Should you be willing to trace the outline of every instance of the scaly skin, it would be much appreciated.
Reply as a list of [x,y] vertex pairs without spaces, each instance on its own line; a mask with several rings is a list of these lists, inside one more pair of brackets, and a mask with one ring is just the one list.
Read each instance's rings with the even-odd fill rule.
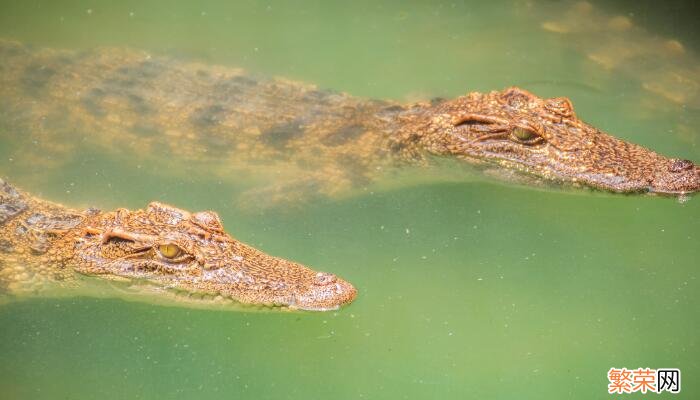
[[28,292],[41,291],[42,285],[54,282],[69,286],[81,275],[129,282],[133,285],[159,289],[163,295],[175,291],[197,295],[185,298],[187,302],[204,302],[202,296],[220,301],[231,299],[241,303],[308,310],[334,310],[354,299],[356,291],[351,284],[331,274],[314,271],[300,264],[271,256],[242,243],[225,233],[216,213],[209,211],[193,213],[157,202],[150,203],[145,210],[119,209],[110,213],[97,210],[76,211],[29,196],[0,179],[0,291],[18,295]]
[[[542,99],[522,89],[512,88],[486,94],[474,93],[431,108],[430,112],[415,116],[401,128],[402,133],[393,137],[398,146],[407,141],[416,140],[421,148],[435,154],[471,160],[481,160],[548,180],[622,193],[646,193],[670,195],[682,195],[700,190],[700,168],[688,160],[670,159],[637,145],[623,141],[600,131],[577,118],[571,103],[567,98]],[[422,133],[415,138],[415,131]]]
[[134,159],[159,159],[171,173],[196,174],[199,170],[210,176],[237,181],[253,176],[285,183],[258,191],[249,203],[301,200],[311,194],[334,197],[360,190],[376,182],[391,182],[397,171],[409,165],[425,166],[442,157],[461,160],[532,181],[564,183],[616,192],[682,195],[700,190],[700,171],[691,161],[667,158],[647,149],[610,136],[578,119],[568,98],[543,99],[517,87],[488,93],[472,93],[452,100],[401,104],[394,102],[359,99],[345,94],[319,90],[315,86],[279,79],[254,79],[237,69],[184,62],[129,49],[106,48],[83,52],[45,49],[34,50],[12,41],[0,41],[0,118],[13,143],[25,143],[12,158],[36,166],[68,160],[78,145],[93,146]]

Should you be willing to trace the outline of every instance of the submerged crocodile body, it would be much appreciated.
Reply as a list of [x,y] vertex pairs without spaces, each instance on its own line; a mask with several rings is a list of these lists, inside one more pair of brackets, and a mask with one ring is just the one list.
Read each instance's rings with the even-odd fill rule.
[[488,93],[472,93],[455,99],[407,104],[358,98],[283,79],[256,79],[237,69],[176,60],[129,49],[104,48],[79,52],[49,49],[33,49],[13,41],[0,41],[0,127],[14,142],[27,144],[16,148],[14,160],[40,165],[68,158],[80,146],[95,146],[136,159],[162,159],[169,172],[182,171],[225,179],[241,180],[251,176],[272,177],[275,186],[254,192],[264,201],[291,200],[313,194],[335,197],[381,181],[390,181],[404,167],[437,165],[442,158],[462,160],[485,169],[499,171],[520,181],[564,183],[616,192],[682,195],[700,190],[700,169],[691,161],[665,157],[645,148],[617,139],[578,119],[568,98],[543,99],[517,87]]
[[353,300],[357,293],[351,284],[331,274],[314,271],[300,264],[271,256],[242,243],[225,233],[219,217],[212,211],[192,213],[157,202],[150,203],[145,210],[118,209],[112,212],[102,212],[96,209],[77,211],[29,196],[0,179],[0,292],[18,295],[43,291],[52,285],[76,286],[82,277],[89,276],[124,282],[136,287],[141,287],[162,297],[169,296],[187,303],[225,303],[232,300],[239,303],[309,310],[324,310],[335,309]]

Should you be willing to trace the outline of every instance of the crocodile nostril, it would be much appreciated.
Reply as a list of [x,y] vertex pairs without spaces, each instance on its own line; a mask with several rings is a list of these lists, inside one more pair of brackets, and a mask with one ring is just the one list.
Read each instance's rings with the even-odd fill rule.
[[322,272],[318,272],[320,273],[317,273],[315,278],[315,282],[314,282],[316,285],[323,286],[336,282],[337,279],[335,275],[327,273]]
[[672,162],[669,166],[669,171],[673,173],[679,173],[685,171],[691,170],[694,166],[693,162],[689,160],[680,159],[676,159],[672,161]]

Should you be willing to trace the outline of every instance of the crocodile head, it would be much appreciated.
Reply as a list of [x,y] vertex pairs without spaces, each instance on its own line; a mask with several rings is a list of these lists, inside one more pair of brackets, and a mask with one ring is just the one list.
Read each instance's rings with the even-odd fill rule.
[[225,233],[219,217],[212,211],[192,213],[160,203],[153,202],[144,210],[131,211],[123,209],[88,217],[83,225],[85,233],[77,241],[72,263],[78,273],[120,280],[126,280],[135,285],[172,291],[188,295],[178,297],[197,302],[215,299],[230,299],[241,303],[308,310],[324,310],[335,309],[354,300],[356,289],[349,283],[329,273],[317,272],[300,264],[270,256],[240,242]]
[[667,158],[645,148],[613,137],[578,119],[575,114],[571,102],[566,98],[542,99],[520,88],[511,88],[486,94],[474,93],[440,104],[431,112],[430,129],[433,134],[423,138],[428,148],[434,153],[499,165],[509,170],[516,170],[541,179],[624,193],[639,192],[672,195],[682,195],[700,190],[700,168],[688,160]]

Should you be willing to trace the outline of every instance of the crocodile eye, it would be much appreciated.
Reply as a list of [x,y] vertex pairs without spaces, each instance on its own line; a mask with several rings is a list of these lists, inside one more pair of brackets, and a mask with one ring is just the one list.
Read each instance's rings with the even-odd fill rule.
[[159,245],[158,249],[161,254],[165,257],[169,259],[172,259],[178,256],[182,253],[182,251],[177,245],[171,244],[162,244],[164,245]]
[[542,142],[544,139],[538,134],[531,130],[519,127],[516,127],[511,131],[511,135],[515,141],[525,144],[536,144]]

